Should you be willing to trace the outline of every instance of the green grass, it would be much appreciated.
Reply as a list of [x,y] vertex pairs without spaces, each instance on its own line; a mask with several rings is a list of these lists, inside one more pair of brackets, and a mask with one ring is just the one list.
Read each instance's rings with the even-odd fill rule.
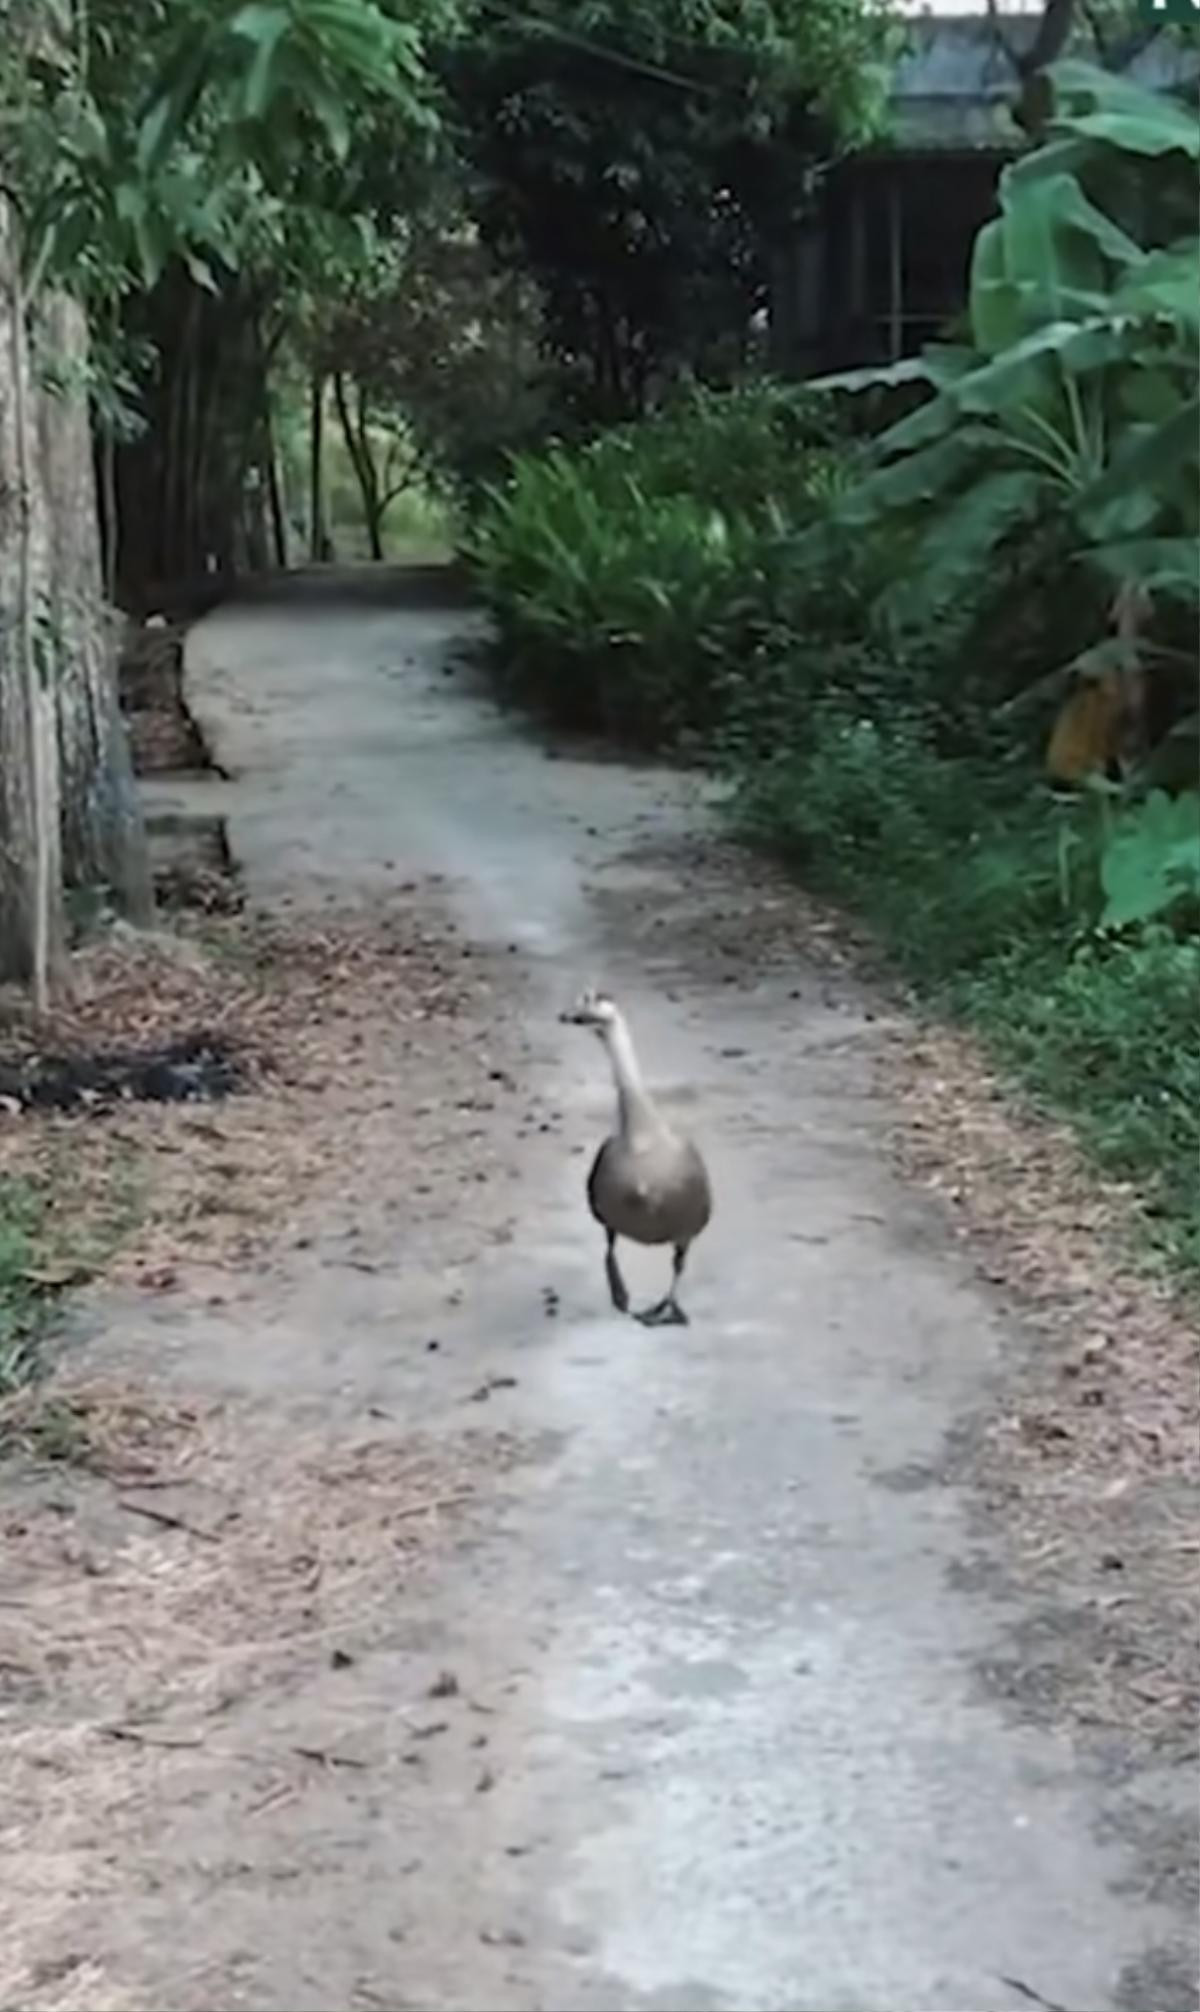
[[1200,1283],[1200,942],[1180,941],[1161,928],[1122,946],[1082,945],[1067,961],[1031,958],[1027,952],[998,954],[986,969],[959,987],[956,1002],[998,1055],[1045,1107],[1072,1120],[1088,1151],[1105,1172],[1135,1182],[1144,1198],[1148,1241]]
[[28,1181],[0,1176],[0,1397],[27,1382],[37,1373],[39,1345],[46,1327],[51,1302],[35,1277],[47,1225],[48,1209],[46,1199]]
[[881,728],[830,709],[816,714],[804,745],[743,766],[729,807],[740,834],[796,864],[806,879],[862,913],[894,964],[934,1004],[971,1025],[990,1051],[1047,1112],[1069,1120],[1103,1172],[1133,1183],[1144,1198],[1146,1241],[1176,1269],[1200,1282],[1200,940],[1160,925],[1106,939],[1092,924],[1099,833],[1087,813],[1058,804],[1029,778],[998,771],[980,759],[941,757],[917,727]]
[[35,1380],[43,1367],[45,1347],[66,1292],[92,1278],[127,1235],[142,1211],[144,1192],[136,1161],[124,1150],[111,1154],[106,1163],[103,1197],[99,1204],[72,1179],[72,1163],[65,1148],[37,1181],[22,1176],[0,1175],[0,1398]]

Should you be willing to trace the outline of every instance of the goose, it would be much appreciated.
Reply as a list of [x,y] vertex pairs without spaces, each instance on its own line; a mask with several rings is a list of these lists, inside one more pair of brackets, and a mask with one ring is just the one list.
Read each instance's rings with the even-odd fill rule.
[[713,1206],[706,1166],[694,1144],[674,1131],[658,1113],[643,1083],[628,1023],[612,997],[589,989],[560,1018],[564,1023],[593,1028],[607,1050],[617,1095],[618,1129],[601,1144],[588,1176],[587,1193],[591,1212],[606,1234],[605,1272],[612,1303],[619,1313],[629,1312],[629,1295],[615,1254],[618,1236],[646,1245],[670,1244],[674,1249],[670,1288],[663,1299],[634,1316],[645,1325],[689,1324],[677,1295],[689,1248],[708,1224]]

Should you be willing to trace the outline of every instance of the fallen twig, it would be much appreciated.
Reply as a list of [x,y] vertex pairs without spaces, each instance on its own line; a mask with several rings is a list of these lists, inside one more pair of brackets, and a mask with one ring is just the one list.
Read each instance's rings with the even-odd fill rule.
[[297,1800],[297,1794],[294,1784],[286,1782],[278,1782],[258,1798],[247,1806],[247,1815],[259,1815]]
[[126,1725],[106,1725],[98,1728],[102,1736],[113,1740],[142,1746],[169,1749],[199,1748],[203,1743],[201,1736],[157,1734]]
[[291,1750],[300,1757],[314,1761],[325,1766],[350,1768],[364,1770],[370,1765],[366,1760],[319,1747],[293,1743]]
[[1046,1997],[1034,1988],[1019,1978],[1001,1974],[998,1980],[1030,2002],[1042,2008],[1044,2012],[1067,2012],[1067,2008],[1059,2003]]
[[219,1533],[205,1529],[167,1511],[145,1504],[138,1503],[126,1498],[118,1498],[118,1506],[130,1513],[140,1516],[164,1527],[183,1531],[203,1541],[211,1543],[219,1542]]
[[469,1489],[449,1495],[427,1499],[406,1506],[394,1512],[395,1520],[403,1519],[453,1506],[474,1499],[474,1490]]

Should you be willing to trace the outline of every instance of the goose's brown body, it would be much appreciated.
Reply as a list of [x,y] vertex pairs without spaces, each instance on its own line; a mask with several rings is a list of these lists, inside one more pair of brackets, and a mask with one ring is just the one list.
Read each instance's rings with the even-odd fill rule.
[[587,1185],[589,1205],[596,1220],[615,1235],[646,1245],[689,1245],[705,1229],[712,1213],[711,1189],[705,1165],[694,1144],[664,1129],[660,1134],[630,1142],[616,1133],[605,1140],[594,1158]]
[[616,1259],[616,1240],[622,1237],[644,1245],[670,1245],[674,1251],[671,1287],[663,1300],[637,1317],[649,1324],[687,1321],[676,1295],[689,1247],[705,1228],[712,1214],[712,1195],[706,1167],[695,1145],[670,1127],[656,1109],[642,1082],[627,1023],[613,1001],[603,995],[587,992],[563,1020],[592,1027],[604,1041],[612,1068],[618,1101],[618,1126],[598,1151],[589,1174],[587,1189],[590,1211],[606,1233],[606,1274],[613,1303],[620,1312],[628,1311],[628,1294]]

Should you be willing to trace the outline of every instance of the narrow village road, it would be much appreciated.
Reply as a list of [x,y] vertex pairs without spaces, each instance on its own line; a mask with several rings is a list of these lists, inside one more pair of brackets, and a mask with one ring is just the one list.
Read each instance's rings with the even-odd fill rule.
[[[228,1716],[322,1710],[377,1742],[378,1766],[337,1769],[304,1801],[241,1819],[217,1770],[170,1800],[153,1841],[159,1868],[106,1926],[111,1974],[135,1979],[149,2002],[322,2012],[359,2005],[451,2012],[1021,2012],[1020,1983],[1067,2012],[1128,2006],[1127,1979],[1179,1923],[1141,1891],[1070,1743],[997,1704],[979,1675],[1019,1622],[976,1568],[987,1535],[942,1470],[947,1435],[991,1394],[1004,1355],[1024,1338],[944,1228],[933,1200],[894,1174],[875,1062],[903,1027],[806,937],[808,912],[711,842],[694,780],[550,748],[494,707],[461,651],[478,633],[470,612],[343,581],[299,580],[287,593],[221,608],[190,635],[186,696],[229,780],[217,789],[233,852],[255,903],[294,912],[392,896],[402,880],[434,887],[496,979],[497,1019],[461,1029],[526,1077],[486,1120],[480,1163],[505,1165],[494,1235],[451,1273],[419,1240],[389,1252],[385,1222],[357,1226],[374,1268],[316,1270],[323,1248],[284,1252],[235,1309],[174,1311],[169,1357],[179,1373],[287,1419],[291,1406],[383,1415],[448,1438],[464,1429],[463,1393],[491,1387],[467,1423],[510,1435],[512,1452],[449,1543],[335,1672],[325,1652],[292,1661],[281,1694],[233,1705]],[[651,1082],[705,1146],[718,1203],[687,1284],[691,1327],[648,1332],[611,1314],[582,1179],[611,1105],[601,1049],[555,1016],[586,982],[603,982],[627,1007]],[[421,1160],[370,1131],[380,1194],[421,1180]],[[391,1765],[417,1714],[420,1765]],[[659,1284],[662,1259],[632,1264],[638,1294]],[[205,1992],[171,1993],[201,1955]],[[355,1229],[331,1215],[326,1255]]]

